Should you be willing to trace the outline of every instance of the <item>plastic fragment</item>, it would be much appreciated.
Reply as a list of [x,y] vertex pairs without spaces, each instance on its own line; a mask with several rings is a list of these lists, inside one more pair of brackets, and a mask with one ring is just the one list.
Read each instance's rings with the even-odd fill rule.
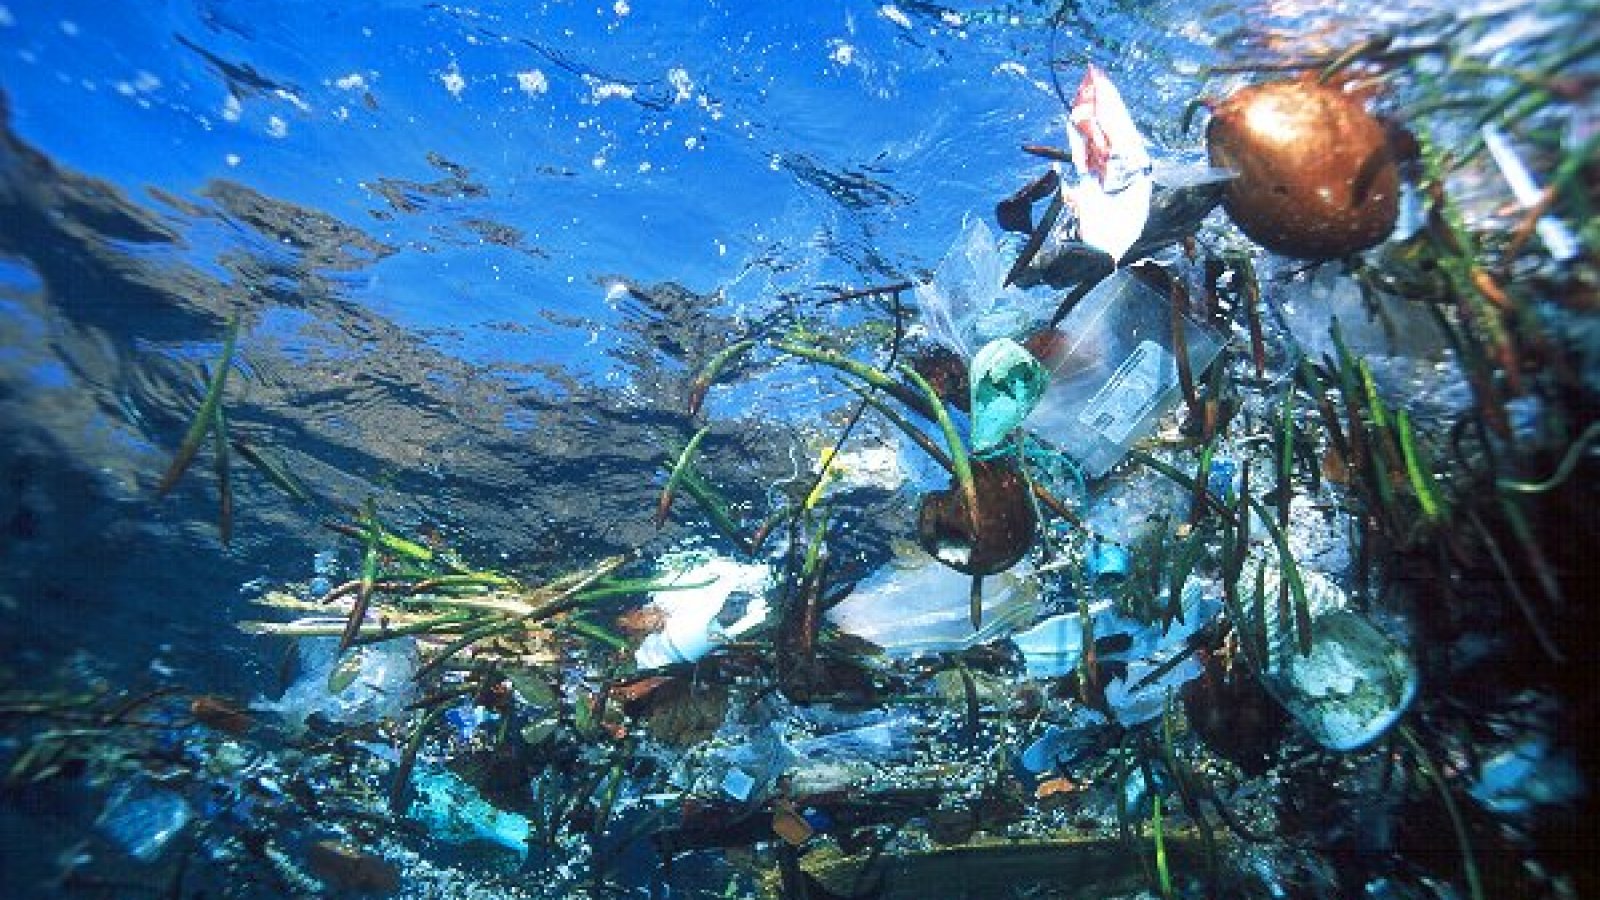
[[1053,770],[1056,766],[1071,763],[1095,744],[1099,730],[1108,725],[1109,721],[1099,712],[1083,707],[1077,707],[1064,725],[1050,725],[1021,755],[1020,762],[1024,769],[1036,775]]
[[[1100,283],[1041,342],[1041,359],[1050,373],[1050,384],[1027,421],[1027,428],[1075,458],[1089,477],[1100,477],[1121,460],[1132,444],[1152,432],[1158,419],[1175,405],[1180,389],[1175,353],[1169,343],[1172,332],[1170,304],[1128,270],[1120,270]],[[1220,344],[1208,330],[1185,318],[1182,325],[1191,372],[1201,373],[1220,351]]]
[[531,826],[526,817],[500,809],[484,799],[477,789],[446,769],[433,766],[419,766],[414,778],[415,798],[406,814],[428,828],[433,837],[453,843],[486,841],[506,848],[526,856]]
[[141,781],[122,785],[114,791],[96,822],[97,827],[132,856],[144,862],[152,862],[159,859],[172,840],[193,818],[193,810],[183,797],[171,791],[155,787]]
[[[362,647],[359,654],[349,654],[340,661],[337,638],[301,638],[298,647],[302,674],[277,701],[256,701],[251,708],[278,713],[296,730],[303,728],[309,715],[320,714],[335,722],[350,724],[371,722],[400,715],[415,697],[416,685],[414,679],[419,663],[415,642],[410,639],[398,639]],[[333,677],[342,667],[339,679]],[[347,676],[348,683],[340,684]]]
[[[662,558],[662,567],[669,575],[669,584],[699,585],[683,589],[658,591],[651,595],[651,602],[663,615],[665,622],[663,629],[647,636],[635,651],[635,663],[641,671],[702,659],[722,640],[734,638],[764,621],[768,612],[765,595],[770,578],[770,567],[765,564],[748,564],[706,554],[680,553]],[[753,598],[738,620],[724,626],[717,619],[737,593]]]
[[[1320,571],[1301,570],[1311,621],[1310,654],[1299,654],[1293,631],[1270,602],[1265,607],[1269,650],[1262,684],[1314,739],[1327,748],[1346,752],[1372,743],[1402,717],[1417,694],[1418,674],[1414,661],[1406,650],[1349,607],[1346,594]],[[1268,564],[1265,570],[1265,590],[1268,597],[1278,594],[1279,566]]]
[[1082,641],[1083,629],[1079,616],[1075,613],[1054,616],[1040,622],[1025,631],[1013,635],[1012,640],[1023,654],[1028,678],[1047,678],[1064,677],[1076,672],[1083,650]]
[[1503,814],[1525,813],[1541,805],[1562,805],[1577,799],[1583,792],[1582,778],[1570,753],[1552,750],[1547,739],[1536,734],[1481,762],[1477,780],[1467,792],[1490,811]]
[[1004,636],[1034,617],[1037,606],[1037,592],[1025,563],[983,580],[983,627],[975,632],[970,621],[970,577],[945,566],[914,547],[859,583],[851,594],[828,612],[825,618],[842,630],[877,644],[891,657],[957,650]]
[[1044,292],[1031,293],[1015,287],[1005,287],[1003,283],[1010,264],[1009,254],[1002,252],[992,232],[982,220],[975,217],[965,221],[963,229],[937,267],[930,281],[917,284],[913,293],[930,337],[966,360],[991,339],[1020,335],[1046,319],[1055,310],[1057,299]]
[[[1542,190],[1504,133],[1492,123],[1483,126],[1482,133],[1486,147],[1500,169],[1518,203],[1525,209],[1536,209],[1543,201]],[[1562,221],[1553,216],[1545,215],[1539,218],[1535,228],[1553,259],[1563,263],[1576,259],[1580,251],[1577,239]]]
[[1094,541],[1086,552],[1084,561],[1086,574],[1093,580],[1104,579],[1125,579],[1131,570],[1131,556],[1128,550],[1119,543],[1108,541]]

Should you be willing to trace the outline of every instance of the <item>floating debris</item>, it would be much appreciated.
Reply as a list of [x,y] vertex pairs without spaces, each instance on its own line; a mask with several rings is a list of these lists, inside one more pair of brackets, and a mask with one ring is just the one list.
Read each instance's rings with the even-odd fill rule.
[[[1318,571],[1300,570],[1309,603],[1311,640],[1308,654],[1291,634],[1295,627],[1279,617],[1276,602],[1265,605],[1269,653],[1265,661],[1264,684],[1317,742],[1333,750],[1348,751],[1370,744],[1400,720],[1415,699],[1418,687],[1418,673],[1409,653],[1351,608],[1346,594]],[[1265,566],[1264,594],[1276,598],[1280,583],[1277,566]]]
[[1234,223],[1265,248],[1289,256],[1317,260],[1343,257],[1375,245],[1390,235],[1398,214],[1400,190],[1396,160],[1384,125],[1365,110],[1360,96],[1310,78],[1290,81],[1274,81],[1243,88],[1215,105],[1206,135],[1212,164],[1238,173],[1224,189],[1223,204]]

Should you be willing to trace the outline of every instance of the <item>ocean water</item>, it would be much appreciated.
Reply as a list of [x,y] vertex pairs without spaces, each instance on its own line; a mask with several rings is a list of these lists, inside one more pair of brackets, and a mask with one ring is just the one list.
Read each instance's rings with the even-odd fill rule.
[[[1047,168],[1024,144],[1066,145],[1066,106],[1089,63],[1118,83],[1136,123],[1163,154],[1200,151],[1204,130],[1181,124],[1193,100],[1230,90],[1252,75],[1205,75],[1209,66],[1330,57],[1375,35],[1476,33],[1482,42],[1582,47],[1596,19],[1583,5],[1275,2],[750,3],[719,0],[464,3],[0,0],[0,692],[0,758],[15,765],[43,727],[98,729],[106,756],[123,736],[106,720],[36,717],[39,696],[158,696],[151,708],[200,694],[244,705],[277,698],[302,672],[291,641],[240,631],[267,592],[359,577],[363,544],[326,526],[360,521],[366,503],[394,531],[534,582],[619,554],[724,543],[683,508],[662,528],[653,519],[665,467],[702,422],[685,413],[695,372],[736,338],[882,334],[884,303],[829,301],[838,292],[927,279],[963,227]],[[472,844],[429,839],[424,828],[282,812],[294,761],[319,752],[275,731],[234,742],[260,758],[196,788],[220,745],[169,714],[159,752],[136,740],[156,803],[130,828],[159,831],[159,802],[188,790],[176,853],[164,843],[144,860],[112,820],[139,800],[108,789],[109,761],[8,784],[0,798],[0,892],[7,896],[302,896],[337,888],[295,883],[307,843],[333,836],[398,861],[405,896],[599,896],[607,888]],[[758,520],[780,492],[806,480],[852,399],[823,371],[764,358],[709,394],[703,457],[731,504]],[[1449,820],[1428,807],[1430,839],[1387,841],[1362,818],[1328,828],[1337,851],[1260,852],[1259,869],[1295,861],[1310,873],[1280,883],[1289,896],[1468,897]],[[1484,767],[1505,744],[1429,744],[1488,854],[1574,866],[1535,880],[1553,897],[1595,886],[1569,854],[1539,855],[1581,829],[1497,817]],[[224,544],[212,442],[165,495],[157,488],[205,394],[233,316],[241,325],[223,401],[229,434],[291,472],[310,497],[297,501],[233,450],[231,538]],[[647,839],[622,855],[613,896],[740,896],[758,890],[749,870],[691,853],[668,873]],[[902,493],[868,484],[836,510],[839,566],[853,579],[881,565],[912,530]],[[1577,743],[1563,724],[1551,752],[1528,750],[1556,823],[1585,811],[1582,773],[1547,762]],[[257,817],[196,796],[270,780]],[[1362,895],[1332,876],[1344,854],[1401,857],[1368,867]],[[1461,379],[1440,375],[1419,402],[1460,411]],[[1585,722],[1552,692],[1524,698],[1556,722]],[[1592,68],[1558,101],[1593,110]],[[1308,291],[1297,265],[1263,258],[1260,269]],[[1380,102],[1402,113],[1423,95],[1414,79]],[[1470,109],[1435,134],[1465,149]],[[1322,798],[1299,779],[1301,813]],[[403,746],[398,729],[361,740]]]

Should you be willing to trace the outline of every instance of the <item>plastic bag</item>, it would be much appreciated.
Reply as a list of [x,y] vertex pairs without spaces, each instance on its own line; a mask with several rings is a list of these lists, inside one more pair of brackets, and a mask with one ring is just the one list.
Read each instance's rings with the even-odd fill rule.
[[931,338],[969,361],[980,347],[997,338],[1022,334],[1046,320],[1053,312],[1057,301],[1049,295],[1034,296],[1017,287],[1004,287],[1004,280],[1012,261],[1002,253],[990,228],[979,218],[969,218],[933,274],[931,281],[917,284],[914,294]]
[[[277,713],[284,717],[293,729],[303,728],[307,718],[315,712],[335,722],[353,724],[372,722],[401,715],[416,696],[415,676],[419,663],[415,642],[409,639],[399,639],[352,649],[346,656],[339,653],[337,638],[301,638],[298,650],[302,674],[277,701],[263,701],[253,704],[253,708]],[[357,666],[353,681],[338,690],[330,690],[330,676],[341,662]]]
[[1080,177],[1073,181],[1061,180],[1061,195],[1077,214],[1079,239],[1120,262],[1143,232],[1149,213],[1153,187],[1151,160],[1143,136],[1139,133],[1116,87],[1103,72],[1091,64],[1080,84],[1073,100],[1068,135],[1073,162]]
[[1011,431],[1018,427],[1038,402],[1049,384],[1045,367],[1025,347],[1008,338],[1001,338],[984,345],[973,358],[969,367],[972,453],[980,457],[989,455],[1002,447]]
[[[707,655],[720,641],[736,637],[764,621],[769,610],[764,596],[771,577],[770,567],[763,563],[747,564],[707,554],[683,553],[664,556],[662,565],[683,588],[655,592],[651,596],[652,605],[659,609],[665,620],[662,630],[648,635],[635,651],[635,662],[640,671],[684,662],[695,662]],[[718,617],[735,594],[745,594],[751,599],[741,617],[726,626],[719,624]]]
[[[1028,421],[1028,428],[1075,458],[1090,477],[1099,477],[1121,460],[1133,443],[1149,434],[1156,422],[1179,397],[1179,374],[1172,341],[1172,314],[1169,303],[1128,270],[1119,270],[1096,286],[1058,325],[1043,357],[1051,382]],[[1211,332],[1186,318],[1181,319],[1190,370],[1197,379],[1221,349]]]
[[1031,621],[1037,610],[1037,587],[1026,564],[983,580],[983,628],[973,631],[970,616],[971,576],[955,571],[915,548],[903,551],[898,558],[858,584],[851,594],[827,613],[827,619],[842,630],[877,644],[891,657],[958,650],[1006,635],[1020,623]]

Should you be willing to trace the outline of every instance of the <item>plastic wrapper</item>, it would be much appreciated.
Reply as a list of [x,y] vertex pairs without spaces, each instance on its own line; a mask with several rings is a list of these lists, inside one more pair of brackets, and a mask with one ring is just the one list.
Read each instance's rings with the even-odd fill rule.
[[1029,678],[1045,678],[1064,677],[1075,672],[1083,654],[1083,621],[1077,613],[1068,613],[1050,617],[1013,636],[1012,640],[1024,656],[1026,672]]
[[[1074,457],[1090,477],[1101,476],[1122,459],[1132,444],[1151,433],[1158,419],[1178,400],[1180,386],[1169,303],[1127,270],[1119,270],[1094,288],[1057,326],[1042,356],[1051,378],[1048,389],[1027,421],[1028,428]],[[1180,316],[1190,369],[1198,377],[1218,354],[1221,345],[1208,330]]]
[[971,577],[945,566],[917,549],[902,550],[898,558],[858,584],[848,597],[829,611],[826,618],[839,629],[873,642],[893,657],[957,650],[1005,636],[1021,624],[1032,620],[1037,610],[1037,589],[1026,564],[983,580],[983,628],[974,632],[970,617]]
[[980,348],[996,338],[1019,336],[1046,320],[1054,311],[1057,301],[1047,293],[1032,294],[1020,288],[1003,286],[1013,259],[997,245],[993,232],[981,219],[971,218],[937,267],[931,281],[916,285],[914,294],[930,337],[968,361]]
[[409,639],[398,639],[351,649],[348,653],[358,655],[359,668],[350,684],[336,690],[330,688],[330,677],[342,659],[336,638],[301,638],[298,649],[302,674],[277,701],[257,701],[252,708],[280,714],[293,729],[303,728],[309,715],[319,714],[335,722],[353,724],[372,722],[401,715],[416,696],[414,676],[420,663],[415,642]]
[[144,862],[153,862],[159,858],[173,839],[194,818],[193,810],[183,797],[171,791],[152,786],[142,781],[121,784],[112,794],[96,823],[99,830],[134,857]]

